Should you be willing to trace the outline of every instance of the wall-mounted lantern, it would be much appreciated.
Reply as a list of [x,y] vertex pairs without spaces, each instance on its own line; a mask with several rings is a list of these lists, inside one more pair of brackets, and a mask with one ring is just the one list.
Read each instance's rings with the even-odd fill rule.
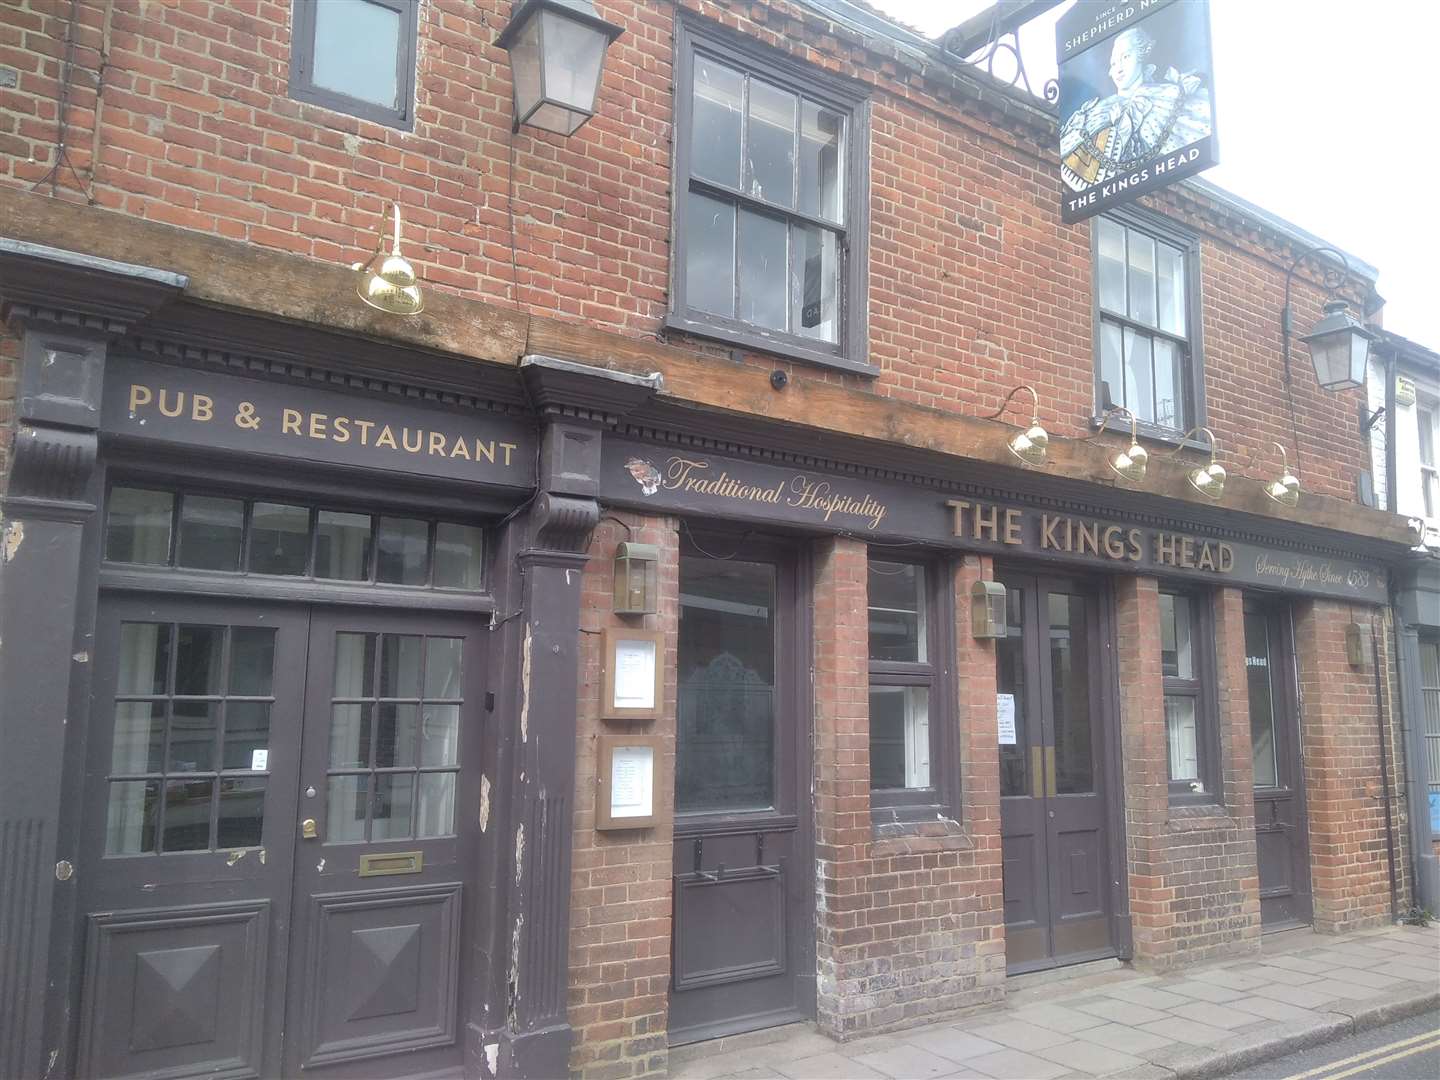
[[1006,588],[999,581],[975,581],[971,590],[971,616],[973,637],[980,640],[1007,638]]
[[1366,648],[1365,631],[1363,625],[1353,620],[1345,627],[1345,644],[1347,661],[1351,667],[1358,670],[1363,669],[1365,662]]
[[1003,414],[1015,396],[1022,391],[1029,393],[1032,403],[1032,418],[1028,428],[1015,434],[1006,443],[1008,450],[1024,464],[1036,467],[1043,466],[1047,460],[1049,435],[1040,423],[1038,412],[1038,391],[1031,385],[1021,385],[1011,389],[997,411],[980,419],[996,419]]
[[658,580],[659,548],[653,545],[624,542],[617,545],[613,577],[613,612],[618,615],[635,615],[654,614],[658,612]]
[[510,54],[514,100],[514,130],[526,123],[568,137],[593,116],[607,46],[622,33],[622,28],[599,17],[591,0],[525,0],[516,4],[510,20],[496,42]]
[[1326,390],[1336,391],[1359,388],[1364,385],[1369,352],[1369,343],[1377,336],[1351,315],[1343,300],[1326,303],[1324,315],[1308,335],[1302,337],[1309,347],[1318,382]]

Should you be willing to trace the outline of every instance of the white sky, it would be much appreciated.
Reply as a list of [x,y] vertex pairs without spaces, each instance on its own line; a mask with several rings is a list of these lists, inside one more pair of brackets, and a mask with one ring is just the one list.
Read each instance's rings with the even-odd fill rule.
[[[1198,174],[1378,268],[1378,289],[1385,299],[1384,326],[1430,348],[1440,350],[1440,78],[1440,2],[1422,0],[1211,0],[1216,122],[1221,164]],[[932,38],[991,4],[983,0],[868,0],[873,5]],[[1020,40],[1030,82],[1037,92],[1056,73],[1054,24],[1069,2],[1025,25]]]

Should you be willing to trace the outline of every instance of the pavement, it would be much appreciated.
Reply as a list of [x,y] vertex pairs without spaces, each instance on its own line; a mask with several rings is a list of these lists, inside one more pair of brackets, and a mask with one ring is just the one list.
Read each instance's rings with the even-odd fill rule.
[[1319,1046],[1259,1064],[1229,1075],[1226,1080],[1339,1080],[1347,1076],[1368,1080],[1434,1080],[1440,1076],[1440,1011],[1430,1011]]
[[1262,1062],[1440,1007],[1440,923],[1426,928],[1399,926],[1341,936],[1317,935],[1307,929],[1266,936],[1259,955],[1189,967],[1166,975],[1144,975],[1116,963],[1101,971],[1089,964],[1069,979],[1045,981],[1029,976],[1011,980],[1006,1004],[944,1022],[839,1043],[805,1024],[672,1049],[669,1075],[675,1080],[823,1080],[985,1078],[996,1080],[1088,1080],[1093,1077],[1160,1080],[1225,1076]]

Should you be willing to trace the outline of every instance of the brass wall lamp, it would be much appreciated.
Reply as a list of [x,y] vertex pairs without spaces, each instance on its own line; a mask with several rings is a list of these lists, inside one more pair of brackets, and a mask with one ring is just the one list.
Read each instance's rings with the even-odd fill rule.
[[1048,458],[1049,435],[1040,423],[1038,415],[1038,394],[1033,386],[1023,384],[1014,388],[1008,393],[999,409],[994,413],[981,418],[987,420],[996,419],[1003,414],[1017,393],[1027,390],[1032,397],[1032,417],[1029,428],[1016,434],[1007,441],[1007,449],[1024,464],[1036,467],[1043,466]]
[[352,268],[358,275],[356,294],[368,305],[385,313],[403,316],[419,315],[424,310],[424,300],[417,283],[418,278],[411,264],[402,256],[400,248],[401,218],[398,203],[392,203],[393,229],[391,250],[376,271],[375,264],[381,259],[385,244],[383,219],[377,233],[378,238],[374,254],[365,262],[352,264]]
[[1176,456],[1185,448],[1184,444],[1191,435],[1202,432],[1208,437],[1210,445],[1210,459],[1207,465],[1194,468],[1187,473],[1187,480],[1196,491],[1212,500],[1218,500],[1223,496],[1227,475],[1226,470],[1217,462],[1218,442],[1213,432],[1207,427],[1194,427],[1185,433],[1180,440],[1181,446],[1165,457],[1171,458]]
[[[1276,479],[1265,484],[1263,490],[1270,499],[1286,508],[1293,508],[1298,505],[1301,489],[1299,479],[1289,470],[1286,452],[1282,444],[1272,441],[1269,445],[1279,453],[1281,464],[1281,475]],[[1247,468],[1255,463],[1263,452],[1264,448],[1256,450],[1247,464]]]
[[1105,430],[1106,423],[1112,415],[1123,415],[1129,418],[1131,425],[1131,444],[1125,449],[1117,452],[1107,459],[1108,467],[1122,479],[1134,483],[1142,483],[1147,476],[1149,453],[1138,441],[1138,420],[1132,412],[1123,406],[1113,406],[1106,411],[1100,420],[1098,430],[1083,441],[1093,439]]

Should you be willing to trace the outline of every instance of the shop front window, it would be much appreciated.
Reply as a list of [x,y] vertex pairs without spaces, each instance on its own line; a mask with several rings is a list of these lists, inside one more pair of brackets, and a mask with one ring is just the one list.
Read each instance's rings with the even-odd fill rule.
[[1160,592],[1159,599],[1160,627],[1160,650],[1168,776],[1172,795],[1213,796],[1218,789],[1218,750],[1211,703],[1209,650],[1206,636],[1210,624],[1205,609],[1205,593]]

